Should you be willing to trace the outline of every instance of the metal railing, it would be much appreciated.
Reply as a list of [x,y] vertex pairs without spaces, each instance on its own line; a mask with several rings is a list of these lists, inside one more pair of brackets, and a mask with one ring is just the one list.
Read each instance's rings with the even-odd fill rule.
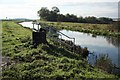
[[[40,23],[36,22],[37,23],[33,22],[33,30],[37,31],[37,33],[40,29],[39,25],[40,27],[41,25],[41,29],[42,28],[49,32],[50,33],[52,33],[48,35],[50,36],[47,36],[48,38],[55,41],[60,43],[61,47],[62,45],[63,44],[71,48],[73,48],[73,53],[75,49],[74,50],[75,42],[75,38],[71,37],[70,37],[67,35],[57,30],[56,28],[48,26],[48,25],[44,23]],[[66,42],[63,38],[64,37],[63,36],[68,38],[70,41],[70,38],[73,43],[72,45],[71,45],[67,43]],[[38,25],[38,30],[34,28],[34,24]],[[54,34],[58,36],[56,38],[54,35]],[[60,35],[61,38],[59,38]],[[61,40],[63,39],[64,41]],[[55,31],[55,32],[54,33],[54,31]]]

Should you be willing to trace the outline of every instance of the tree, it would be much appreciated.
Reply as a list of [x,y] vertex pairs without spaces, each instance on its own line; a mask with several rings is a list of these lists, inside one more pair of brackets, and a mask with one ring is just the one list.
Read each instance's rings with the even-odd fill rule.
[[57,13],[55,13],[52,11],[51,10],[49,16],[48,14],[49,18],[48,16],[48,21],[57,21],[57,17],[58,17]]
[[66,17],[62,14],[58,14],[57,22],[58,21],[62,21],[63,23],[66,19]]
[[85,21],[88,23],[97,23],[98,21],[96,17],[92,16],[87,16],[89,17],[85,17]]
[[79,17],[78,18],[78,22],[80,23],[84,23],[85,21],[85,19],[81,16]]
[[76,15],[72,14],[71,14],[70,18],[71,16],[71,22],[78,22],[78,19]]
[[52,6],[52,11],[57,14],[60,12],[59,8],[55,6],[53,8]]
[[[66,15],[60,14],[60,11],[58,7],[54,6],[54,8],[53,6],[51,12],[48,8],[47,10],[47,7],[43,7],[37,12],[39,17],[41,18],[39,19],[50,21],[59,21],[68,22],[72,22],[87,23],[103,23],[101,24],[106,23],[107,24],[112,22],[114,21],[110,18],[103,17],[97,18],[93,16],[85,17],[86,18],[80,17],[75,16],[77,15],[67,13]],[[117,28],[119,29],[118,26]]]
[[111,18],[101,17],[98,19],[100,22],[101,23],[111,23],[113,20]]
[[66,16],[65,14],[66,20],[64,21],[71,22],[78,22],[78,19],[76,15],[67,13]]
[[53,8],[52,6],[51,15],[53,19],[52,21],[57,21],[58,19],[58,15],[60,11],[58,7],[54,6]]
[[46,8],[48,7],[43,7],[37,12],[39,17],[40,17],[40,19],[44,20],[48,20],[48,16],[50,13],[49,9]]

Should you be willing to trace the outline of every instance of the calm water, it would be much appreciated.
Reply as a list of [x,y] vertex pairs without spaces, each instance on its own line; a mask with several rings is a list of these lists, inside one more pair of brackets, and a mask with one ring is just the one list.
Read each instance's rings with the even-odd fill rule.
[[[118,66],[120,66],[118,62],[119,60],[120,54],[119,52],[120,48],[119,46],[120,42],[119,44],[120,39],[118,38],[112,37],[108,37],[100,36],[92,37],[92,34],[89,34],[75,31],[61,30],[61,32],[69,36],[70,37],[74,37],[75,39],[75,43],[76,45],[80,45],[82,47],[87,47],[90,52],[94,54],[93,56],[91,53],[88,57],[88,60],[90,64],[94,64],[95,62],[96,56],[100,57],[98,56],[101,54],[108,54],[108,55],[111,59],[114,65],[115,64]],[[33,28],[32,22],[22,22],[24,23],[19,23],[22,25],[26,27]],[[62,37],[63,39],[68,40],[69,40],[69,39],[63,36]],[[35,28],[37,29],[37,27],[35,24]]]
[[[118,58],[120,57],[119,54],[120,56],[118,49],[120,49],[120,47],[118,47],[120,43],[118,43],[120,39],[113,37],[108,37],[100,36],[92,37],[92,34],[89,34],[75,31],[65,30],[64,30],[59,31],[69,36],[70,37],[74,37],[75,39],[75,44],[78,45],[82,46],[83,47],[87,47],[89,51],[93,53],[95,55],[90,54],[88,57],[88,60],[90,64],[94,64],[96,57],[97,56],[99,57],[100,54],[108,54],[108,55],[111,59],[114,65],[115,63],[118,67]],[[71,40],[63,36],[61,37],[66,40]]]
[[[23,23],[18,23],[25,27],[33,28],[33,25],[32,22],[21,22]],[[34,28],[37,29],[38,29],[38,26],[36,25],[34,25]]]

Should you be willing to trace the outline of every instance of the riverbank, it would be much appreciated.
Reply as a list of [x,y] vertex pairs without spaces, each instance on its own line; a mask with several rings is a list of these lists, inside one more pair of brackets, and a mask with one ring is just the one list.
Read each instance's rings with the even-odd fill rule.
[[59,79],[78,79],[95,78],[93,79],[100,78],[117,78],[117,76],[108,73],[100,69],[98,69],[87,64],[87,62],[82,59],[80,55],[76,54],[73,53],[63,48],[55,46],[53,41],[49,44],[51,44],[51,46],[47,44],[40,44],[36,49],[32,44],[32,39],[31,34],[32,36],[32,31],[21,26],[14,22],[4,21],[6,22],[2,22],[3,25],[2,46],[3,44],[2,53],[3,56],[8,56],[16,63],[13,65],[9,64],[7,68],[3,70],[2,71],[3,79],[11,79],[28,80],[37,79],[35,80],[46,79],[50,79],[54,80]]
[[52,22],[44,21],[40,21],[40,22],[48,24],[50,26],[52,26],[60,30],[63,29],[69,30],[82,32],[87,33],[91,33],[95,36],[96,35],[111,36],[118,37],[120,36],[120,31],[119,33],[116,27],[117,23],[116,25],[112,24],[97,24],[83,23],[77,23],[63,22]]

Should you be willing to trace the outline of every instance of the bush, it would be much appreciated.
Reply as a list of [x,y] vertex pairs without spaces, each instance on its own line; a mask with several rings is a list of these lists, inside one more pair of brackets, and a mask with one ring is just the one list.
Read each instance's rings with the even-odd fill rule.
[[96,61],[95,66],[109,73],[112,73],[113,67],[112,61],[108,56],[108,55],[103,54],[101,55],[100,56]]

